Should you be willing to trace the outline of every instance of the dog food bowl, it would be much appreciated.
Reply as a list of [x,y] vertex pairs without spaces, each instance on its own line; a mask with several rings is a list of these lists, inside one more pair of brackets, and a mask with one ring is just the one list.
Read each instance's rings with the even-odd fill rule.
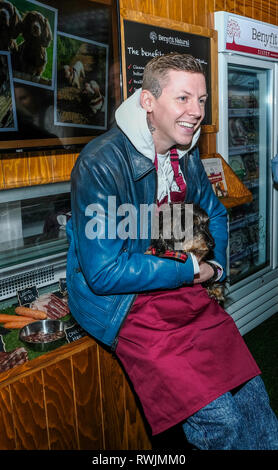
[[32,349],[36,351],[49,351],[58,347],[65,344],[65,336],[66,338],[65,329],[65,322],[58,320],[40,320],[31,323],[25,326],[20,330],[19,335],[19,339],[22,341]]

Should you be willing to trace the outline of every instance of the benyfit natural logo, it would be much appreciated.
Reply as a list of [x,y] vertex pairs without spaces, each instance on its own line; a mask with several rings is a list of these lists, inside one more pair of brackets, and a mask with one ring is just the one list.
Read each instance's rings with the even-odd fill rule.
[[227,24],[227,36],[228,36],[232,38],[232,43],[236,43],[235,38],[239,38],[241,34],[241,30],[239,25],[237,21],[231,18],[229,18],[229,20]]
[[153,43],[155,43],[157,40],[157,36],[156,32],[152,31],[153,32],[150,32],[149,36]]

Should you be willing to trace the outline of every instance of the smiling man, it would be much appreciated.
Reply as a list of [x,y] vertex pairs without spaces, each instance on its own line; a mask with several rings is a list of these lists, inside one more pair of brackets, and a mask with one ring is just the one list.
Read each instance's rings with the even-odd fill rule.
[[[189,442],[199,449],[278,449],[277,420],[269,406],[267,395],[259,375],[260,371],[245,344],[233,320],[208,294],[202,283],[207,280],[225,279],[227,235],[227,212],[215,195],[202,165],[196,145],[200,134],[200,125],[204,117],[207,94],[205,78],[200,62],[189,55],[174,53],[152,59],[145,68],[142,87],[120,105],[115,115],[117,127],[93,140],[82,150],[72,173],[72,217],[66,226],[70,244],[67,267],[67,285],[71,312],[85,330],[115,351],[134,385],[153,433],[158,434],[180,423]],[[152,235],[151,226],[159,205],[179,202],[197,203],[210,217],[209,229],[215,243],[214,258],[208,262],[199,261],[192,255],[186,252],[181,259],[176,253],[169,259],[148,254]],[[128,222],[136,226],[126,232],[116,230],[116,226],[126,227],[125,211],[132,206],[134,215]],[[140,218],[142,206],[151,210],[154,218]],[[97,234],[93,231],[98,222],[102,228]]]

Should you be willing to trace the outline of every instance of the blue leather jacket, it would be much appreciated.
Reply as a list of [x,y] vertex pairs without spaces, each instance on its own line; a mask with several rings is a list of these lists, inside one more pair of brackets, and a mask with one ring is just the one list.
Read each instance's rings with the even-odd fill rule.
[[[191,283],[194,277],[193,263],[190,256],[185,263],[143,254],[150,245],[150,218],[147,233],[140,234],[140,207],[147,207],[156,202],[157,181],[155,168],[152,161],[138,152],[122,131],[113,129],[85,145],[77,161],[71,175],[71,200],[72,216],[67,225],[67,232],[69,243],[67,266],[67,284],[70,310],[80,325],[90,334],[107,345],[115,347],[117,334],[134,300],[137,293],[151,290],[176,288],[186,283]],[[210,229],[216,244],[214,255],[215,260],[223,266],[225,275],[227,236],[227,219],[226,210],[215,196],[202,164],[196,148],[180,160],[180,166],[187,183],[186,201],[198,203],[210,216]],[[132,212],[120,212],[119,205],[127,203],[132,204],[133,229],[128,236],[117,236],[116,231]]]

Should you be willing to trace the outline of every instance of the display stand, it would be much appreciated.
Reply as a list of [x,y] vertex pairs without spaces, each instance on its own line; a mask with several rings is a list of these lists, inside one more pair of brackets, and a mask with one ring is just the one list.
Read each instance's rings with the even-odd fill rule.
[[205,154],[200,156],[202,160],[209,158],[220,158],[221,160],[227,185],[228,195],[227,197],[221,197],[220,199],[223,204],[227,209],[247,203],[251,202],[253,197],[252,194],[234,172],[232,169],[220,154],[215,153],[213,154]]

